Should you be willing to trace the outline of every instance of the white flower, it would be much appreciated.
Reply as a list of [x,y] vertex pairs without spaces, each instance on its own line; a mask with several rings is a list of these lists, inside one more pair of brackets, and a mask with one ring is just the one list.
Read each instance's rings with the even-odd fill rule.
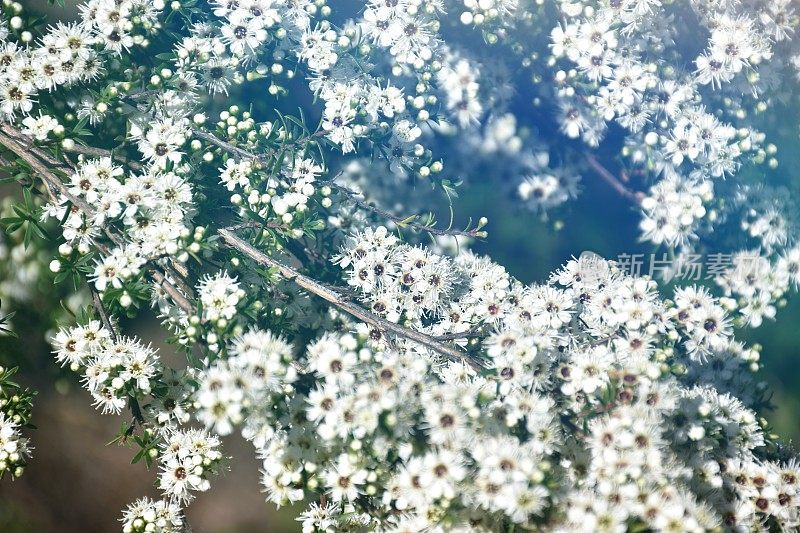
[[142,498],[129,505],[124,511],[121,520],[124,533],[131,533],[141,531],[146,531],[156,533],[176,533],[185,528],[180,507],[175,503],[162,500],[154,501],[148,498]]
[[236,306],[244,294],[235,278],[231,278],[226,272],[219,272],[213,276],[208,275],[202,279],[198,286],[199,298],[203,306],[203,318],[210,321],[216,321],[222,318],[229,320],[233,318],[236,312]]
[[360,486],[365,483],[367,476],[367,472],[353,463],[347,454],[343,454],[338,456],[333,466],[325,472],[324,476],[325,482],[330,491],[331,499],[335,502],[351,502],[360,494]]
[[235,11],[228,23],[221,28],[221,35],[233,55],[238,56],[254,55],[261,44],[267,40],[268,35],[265,27],[266,21],[259,18],[248,18],[247,12]]
[[57,119],[49,115],[41,115],[37,118],[31,117],[30,116],[23,119],[24,132],[39,141],[43,141],[47,139],[48,135],[59,125]]

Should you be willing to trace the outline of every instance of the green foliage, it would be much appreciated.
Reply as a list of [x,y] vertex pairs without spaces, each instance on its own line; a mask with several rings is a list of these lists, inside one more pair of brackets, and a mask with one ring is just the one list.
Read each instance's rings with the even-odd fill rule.
[[40,239],[47,239],[47,234],[46,230],[39,220],[38,209],[34,201],[32,190],[29,186],[23,189],[23,201],[12,205],[14,216],[1,218],[0,222],[7,233],[13,233],[23,228],[24,234],[23,242],[27,248],[34,236]]
[[5,414],[9,418],[19,425],[31,428],[36,427],[29,423],[31,412],[33,398],[36,394],[36,392],[21,386],[11,379],[18,371],[18,367],[8,368],[0,367],[0,408]]
[[[20,385],[11,379],[18,371],[18,367],[6,368],[0,365],[0,416],[0,420],[4,420],[7,425],[9,421],[14,425],[11,427],[36,429],[30,422],[33,396],[37,393]],[[27,439],[19,439],[17,443],[17,457],[11,456],[0,457],[0,480],[8,473],[12,479],[18,477],[22,474],[27,463]],[[4,444],[1,440],[0,444]]]

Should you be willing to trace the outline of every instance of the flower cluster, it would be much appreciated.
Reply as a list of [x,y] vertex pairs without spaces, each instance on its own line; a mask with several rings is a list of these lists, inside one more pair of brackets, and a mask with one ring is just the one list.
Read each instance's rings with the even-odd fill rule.
[[[791,200],[791,194],[783,187],[775,188],[763,185],[755,186],[749,186],[745,185],[740,188],[734,197],[730,211],[741,210],[736,218],[740,226],[741,231],[760,248],[766,253],[784,250],[796,240],[798,220],[794,212],[788,205]],[[725,215],[730,218],[734,218],[732,212]]]
[[109,157],[84,161],[71,177],[68,190],[73,197],[81,199],[95,208],[91,218],[85,211],[69,209],[70,198],[62,195],[58,204],[51,204],[45,211],[46,216],[62,221],[62,232],[65,242],[60,250],[65,259],[70,258],[76,249],[79,255],[86,255],[105,226],[120,223],[121,229],[130,239],[126,246],[117,248],[98,262],[94,270],[94,284],[98,291],[104,291],[109,287],[122,288],[125,281],[139,274],[146,261],[164,255],[175,255],[189,233],[184,219],[191,203],[191,189],[185,178],[171,172],[164,173],[155,171],[137,176],[125,176],[122,167],[115,165]]
[[[263,481],[269,500],[279,505],[299,501],[314,493],[325,494],[325,503],[312,505],[300,518],[306,531],[327,531],[350,527],[369,527],[380,531],[498,529],[504,524],[538,522],[549,529],[593,531],[600,525],[634,523],[653,529],[686,526],[692,530],[710,530],[725,524],[745,528],[768,519],[792,528],[797,514],[794,488],[779,483],[795,466],[764,456],[767,439],[751,407],[762,400],[745,390],[747,405],[731,395],[737,378],[751,384],[757,353],[734,342],[723,308],[704,288],[678,289],[673,302],[659,299],[654,281],[623,275],[615,265],[590,254],[568,262],[546,285],[525,287],[488,260],[472,256],[456,261],[401,243],[381,228],[353,236],[337,261],[348,270],[349,283],[361,291],[377,312],[382,302],[395,311],[386,317],[445,335],[483,330],[482,341],[465,343],[464,360],[448,360],[421,346],[352,324],[357,333],[327,333],[314,342],[297,361],[297,387],[292,372],[283,380],[268,368],[286,369],[291,348],[269,334],[250,332],[229,346],[230,359],[217,362],[200,379],[200,415],[208,427],[226,434],[239,424],[264,460]],[[257,379],[240,362],[245,352],[263,361],[266,353],[274,354]],[[430,275],[443,275],[443,291],[426,290],[418,300],[411,277],[428,284]],[[782,473],[746,483],[733,473],[738,467]],[[267,401],[253,402],[251,398],[264,398],[264,387],[250,385],[274,377]],[[455,307],[463,313],[466,329],[453,329]],[[732,500],[715,490],[729,488]],[[298,384],[313,379],[310,389]]]
[[[103,55],[117,55],[146,40],[145,36],[157,21],[158,10],[154,4],[137,0],[125,0],[118,2],[111,0],[92,0],[82,6],[82,21],[75,23],[58,23],[38,42],[31,46],[32,35],[29,31],[22,34],[23,47],[12,42],[5,42],[0,49],[0,111],[8,117],[18,112],[29,113],[39,91],[51,91],[59,86],[69,86],[97,78],[103,69]],[[47,125],[49,121],[45,121],[37,129],[41,132],[51,128]]]
[[437,80],[445,95],[446,106],[453,115],[461,127],[467,127],[472,123],[476,123],[484,110],[479,96],[479,85],[478,81],[480,74],[477,70],[468,60],[455,57],[448,57],[449,61],[437,72]]
[[219,435],[229,435],[235,425],[239,425],[246,419],[251,410],[259,411],[268,409],[271,395],[283,393],[283,388],[290,385],[295,379],[296,370],[290,364],[292,360],[292,347],[282,339],[264,331],[249,331],[234,340],[227,350],[227,357],[214,362],[202,375],[199,388],[194,395],[195,417]]
[[728,483],[743,499],[741,506],[736,513],[740,515],[747,515],[753,513],[762,513],[768,516],[773,516],[787,528],[795,528],[800,526],[800,519],[795,503],[800,495],[797,488],[799,470],[796,461],[791,461],[783,466],[770,462],[758,464],[736,462],[732,461],[727,465],[730,476]]
[[[219,450],[220,444],[219,439],[201,430],[191,430],[174,431],[168,436],[159,451],[160,468],[158,485],[170,502],[185,504],[195,498],[194,492],[203,492],[209,489],[208,475],[216,472],[223,457]],[[167,505],[168,510],[172,511],[172,505]]]
[[642,200],[641,205],[644,212],[640,227],[643,238],[655,244],[665,244],[669,246],[677,246],[684,245],[696,236],[694,232],[699,220],[706,216],[706,210],[702,200],[708,200],[713,194],[712,183],[708,181],[696,183],[676,175],[663,179],[651,188],[647,197]]
[[[630,161],[622,170],[647,169],[648,174],[659,177],[641,202],[643,216],[640,226],[643,239],[676,251],[677,255],[696,253],[701,243],[711,240],[714,230],[735,216],[748,236],[759,240],[768,257],[776,248],[789,249],[798,237],[791,223],[791,209],[781,208],[786,190],[766,202],[758,187],[713,183],[714,178],[744,174],[755,165],[767,162],[771,169],[777,165],[775,145],[765,143],[766,135],[745,124],[744,119],[767,108],[756,100],[751,108],[746,98],[730,99],[731,94],[751,93],[754,99],[779,84],[780,57],[787,37],[794,31],[798,20],[786,3],[778,3],[768,12],[749,5],[710,8],[703,2],[686,2],[700,25],[709,28],[708,48],[695,58],[696,71],[686,72],[654,61],[653,50],[676,47],[676,33],[664,27],[655,28],[651,22],[662,15],[678,21],[692,18],[685,10],[671,10],[658,3],[626,2],[585,11],[566,1],[559,6],[567,22],[551,32],[552,65],[560,69],[555,76],[564,115],[561,128],[569,137],[581,137],[592,146],[601,142],[608,121],[613,120],[628,130],[622,155]],[[660,44],[655,47],[640,45],[644,36]],[[785,284],[774,292],[780,296],[788,290]],[[762,321],[758,318],[747,323],[756,327]],[[725,202],[726,196],[739,199],[735,202]],[[713,115],[717,106],[725,111]],[[684,53],[677,48],[675,58]]]
[[23,473],[31,454],[31,449],[28,438],[22,435],[21,429],[27,425],[30,418],[31,404],[33,393],[29,390],[21,388],[17,383],[11,381],[11,377],[16,373],[17,369],[0,366],[0,480],[9,474],[12,479],[19,477]]
[[[317,191],[316,180],[326,170],[312,158],[295,154],[293,157],[286,156],[282,162],[280,173],[274,173],[274,169],[268,169],[255,158],[238,160],[232,157],[225,160],[225,166],[219,169],[220,181],[228,191],[235,192],[231,197],[231,203],[240,207],[242,213],[249,213],[263,219],[274,217],[287,227],[307,210],[309,200]],[[225,124],[232,128],[234,133],[246,135],[256,131],[265,136],[271,136],[276,127],[270,122],[256,126],[249,112],[243,112],[241,118],[237,117],[238,107],[233,106],[227,110],[220,113],[220,126]]]
[[535,211],[545,212],[564,203],[577,195],[577,188],[579,177],[562,169],[549,169],[524,177],[517,187],[517,192],[520,198],[530,208]]
[[59,124],[57,119],[49,115],[41,115],[38,117],[29,116],[23,119],[22,123],[24,127],[23,132],[38,141],[45,141],[51,133],[63,133],[63,127]]
[[204,320],[220,323],[232,319],[236,312],[236,307],[240,300],[245,294],[235,279],[230,277],[226,272],[218,272],[213,276],[209,275],[202,279],[198,285],[198,296],[202,306]]
[[13,420],[6,418],[5,412],[0,412],[0,478],[4,477],[6,473],[10,473],[12,477],[19,477],[22,473],[27,463],[27,459],[30,453],[28,446],[28,439],[23,437],[20,433],[20,429],[17,424]]
[[[299,518],[304,531],[533,531],[791,529],[800,526],[795,459],[757,414],[768,406],[768,391],[756,380],[761,348],[736,342],[733,328],[771,318],[787,291],[800,284],[797,224],[785,190],[743,181],[777,165],[776,149],[757,128],[779,98],[797,18],[786,0],[759,7],[756,2],[558,0],[551,5],[513,0],[368,0],[357,13],[323,0],[214,0],[208,5],[164,1],[88,0],[78,22],[47,27],[25,22],[13,2],[0,7],[14,18],[0,25],[0,143],[25,199],[4,222],[30,239],[59,223],[58,259],[49,264],[57,279],[90,280],[92,307],[75,312],[79,326],[63,328],[52,339],[56,361],[79,373],[102,412],[132,412],[116,440],[139,448],[133,461],[157,462],[162,501],[137,500],[122,515],[124,531],[176,531],[187,527],[183,509],[223,466],[220,438],[238,430],[255,448],[266,498],[277,506],[314,500]],[[484,238],[485,218],[464,230],[436,227],[434,217],[404,212],[433,202],[425,187],[409,195],[409,183],[424,181],[451,200],[460,177],[487,179],[543,215],[577,196],[582,173],[589,167],[642,213],[641,236],[687,262],[719,228],[732,225],[731,264],[715,273],[723,298],[702,287],[677,287],[667,300],[654,279],[624,275],[620,266],[588,252],[569,261],[542,283],[525,285],[492,260],[441,240],[423,247],[421,236]],[[121,334],[115,314],[134,315],[144,302],[152,302],[187,358],[185,367],[168,368],[149,345]],[[0,470],[17,474],[28,453],[19,429],[27,422],[4,403],[0,412]],[[699,46],[685,46],[684,26],[709,37]],[[613,172],[600,161],[618,149]],[[484,39],[476,41],[463,26],[478,28]],[[399,234],[372,223],[389,219]],[[298,117],[285,112],[299,102]]]
[[691,355],[700,357],[712,351],[716,351],[725,347],[729,341],[732,334],[732,329],[724,309],[704,288],[688,287],[675,289],[675,316],[683,332],[689,339],[686,343],[687,352]]
[[129,396],[149,395],[161,371],[161,365],[154,349],[143,345],[136,339],[124,337],[120,338],[112,338],[111,333],[97,321],[92,321],[85,325],[60,330],[52,341],[56,360],[63,366],[68,366],[75,371],[82,370],[85,388],[92,394],[95,406],[102,409],[103,413],[119,413],[126,405]]
[[774,319],[776,312],[776,302],[780,300],[791,287],[798,287],[800,266],[800,247],[795,246],[785,251],[772,262],[755,250],[739,252],[732,257],[732,265],[716,278],[717,283],[722,287],[727,295],[734,298],[731,303],[738,308],[746,323],[751,326],[756,327],[762,323],[764,318]]
[[[572,320],[576,308],[569,295],[549,286],[523,287],[513,282],[500,266],[469,254],[462,254],[454,261],[419,248],[399,243],[384,227],[353,236],[336,261],[348,270],[348,283],[360,290],[374,312],[393,321],[409,321],[437,336],[462,334],[495,325],[501,321],[518,320],[524,332],[531,326],[560,327]],[[610,334],[623,325],[631,332],[641,330],[658,317],[663,322],[668,311],[658,302],[654,281],[628,279],[619,287],[602,287],[600,297],[582,302],[584,323]],[[705,289],[679,288],[676,293],[674,308],[670,311],[686,341],[687,352],[701,357],[724,346],[732,332],[724,309]],[[555,279],[572,290],[599,290],[584,279],[582,270],[591,268],[589,258],[571,263]],[[598,350],[590,350],[585,361],[593,361],[599,357]],[[536,342],[555,341],[554,335],[547,335]],[[577,379],[584,371],[579,371],[568,379]],[[664,330],[669,325],[662,323],[657,329]],[[592,381],[592,391],[601,384]],[[510,342],[514,337],[496,342]],[[647,339],[638,338],[644,346]],[[582,355],[578,367],[584,364]]]
[[356,235],[343,251],[337,263],[350,269],[348,283],[364,293],[372,296],[371,310],[396,322],[402,314],[411,320],[420,320],[425,312],[439,313],[454,288],[454,281],[449,263],[443,258],[432,254],[423,248],[398,246],[398,239],[382,226],[373,231],[369,229],[364,233]]
[[435,32],[437,28],[437,22],[434,15],[442,8],[441,3],[434,1],[415,0],[388,3],[377,0],[370,0],[364,12],[363,31],[373,44],[388,50],[398,64],[408,64],[420,71],[433,56],[436,44]]
[[757,65],[770,58],[772,54],[769,38],[755,29],[756,22],[748,17],[734,17],[724,12],[713,17],[709,24],[713,29],[710,36],[707,50],[696,59],[698,81],[703,84],[719,85],[729,82],[746,67]]
[[184,524],[178,504],[162,500],[154,501],[148,498],[141,498],[128,506],[123,513],[122,521],[123,525],[123,533],[178,533],[184,529]]

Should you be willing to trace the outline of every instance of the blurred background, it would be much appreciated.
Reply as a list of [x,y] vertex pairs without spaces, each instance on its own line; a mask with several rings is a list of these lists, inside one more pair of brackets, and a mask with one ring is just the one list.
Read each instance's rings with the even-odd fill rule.
[[[75,376],[56,367],[44,338],[54,325],[43,313],[54,289],[46,273],[20,270],[6,273],[2,278],[23,281],[26,276],[40,275],[42,281],[27,295],[28,303],[15,319],[16,339],[0,338],[0,364],[13,362],[22,366],[18,382],[39,392],[34,404],[33,421],[38,429],[27,432],[34,447],[33,460],[20,480],[0,480],[0,532],[118,532],[121,509],[138,497],[159,495],[153,484],[156,475],[141,464],[130,465],[131,449],[108,444],[126,418],[98,414]],[[613,260],[622,254],[651,254],[651,248],[637,244],[639,215],[601,180],[586,171],[580,197],[545,220],[519,206],[519,202],[492,180],[474,176],[453,203],[457,223],[488,216],[489,239],[474,244],[473,249],[506,266],[510,273],[525,282],[543,281],[549,273],[574,255],[588,249]],[[233,436],[224,441],[225,454],[233,456],[226,473],[213,481],[211,491],[200,495],[186,513],[197,533],[300,531],[292,509],[276,511],[259,495],[259,462],[254,459],[251,445]],[[774,322],[766,322],[760,329],[740,332],[740,340],[763,345],[763,379],[769,383],[777,410],[765,414],[779,434],[794,441],[800,438],[800,370],[800,296],[795,294]],[[155,318],[147,314],[136,321],[123,323],[123,329],[159,345],[161,356],[169,361],[175,356]],[[800,167],[800,150],[791,150],[781,145],[779,173],[797,190],[798,179],[784,170]],[[775,130],[776,138],[797,140],[797,109]],[[10,239],[4,239],[4,256],[0,255],[0,275],[9,255],[16,252]],[[54,9],[37,0],[26,6],[44,11]],[[19,193],[18,189],[0,189],[0,197]],[[0,288],[0,295],[18,290],[12,284]],[[443,207],[439,220],[448,220],[445,201]],[[58,8],[58,17],[70,12],[71,1],[65,10]]]

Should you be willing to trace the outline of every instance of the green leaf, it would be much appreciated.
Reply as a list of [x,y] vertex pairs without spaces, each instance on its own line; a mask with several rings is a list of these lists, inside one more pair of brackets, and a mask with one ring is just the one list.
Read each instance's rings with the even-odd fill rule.
[[143,447],[140,451],[135,454],[131,461],[131,464],[135,464],[139,462],[142,458],[144,455],[146,451]]

